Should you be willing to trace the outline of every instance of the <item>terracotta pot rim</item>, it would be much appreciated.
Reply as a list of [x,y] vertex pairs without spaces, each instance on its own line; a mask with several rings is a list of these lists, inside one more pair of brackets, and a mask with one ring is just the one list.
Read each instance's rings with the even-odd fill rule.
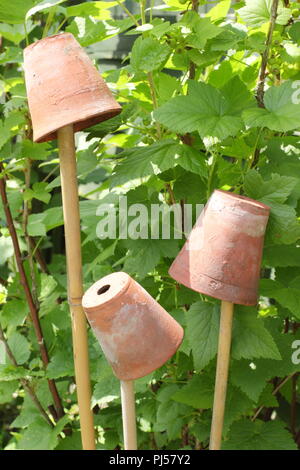
[[[169,270],[169,275],[179,283],[195,291],[208,296],[218,299],[222,301],[226,301],[237,304],[248,306],[252,306],[256,305],[258,300],[258,296],[257,289],[251,288],[243,288],[239,286],[228,284],[222,281],[214,279],[209,276],[205,274],[199,273],[199,277],[201,276],[214,282],[218,283],[222,286],[222,290],[221,294],[219,294],[213,290],[206,286],[199,289],[195,285],[197,281],[195,280],[190,280],[188,271],[183,267],[181,265],[180,271],[178,277],[178,269],[171,266]],[[233,297],[232,292],[232,288],[236,288],[237,292],[238,302]],[[224,294],[224,287],[226,289]],[[228,295],[226,292],[228,288]]]
[[[42,133],[42,134],[38,136],[34,136],[34,143],[41,143],[49,141],[56,140],[57,138],[57,131],[63,127],[73,124],[74,129],[74,133],[82,130],[83,131],[88,128],[93,126],[100,122],[103,122],[103,117],[109,115],[113,118],[114,117],[121,113],[122,110],[121,105],[118,109],[114,108],[109,108],[111,109],[104,111],[106,112],[101,111],[96,113],[92,117],[90,113],[87,117],[73,121],[72,119],[63,126],[58,128],[54,127],[52,131],[46,133]],[[80,129],[75,130],[76,126],[87,121],[94,121],[88,127],[85,125]],[[98,120],[99,117],[99,122]]]
[[240,195],[227,191],[219,189],[217,189],[213,191],[215,192],[213,193],[220,193],[221,195],[222,196],[226,198],[227,197],[232,198],[243,201],[248,204],[260,209],[262,209],[267,212],[271,211],[270,210],[270,207],[263,203],[255,200],[246,196]]
[[74,37],[72,33],[66,32],[60,32],[62,33],[53,34],[55,35],[45,37],[34,42],[26,47],[23,51],[24,54],[28,52],[35,47],[35,46],[47,41],[51,40],[53,38],[61,37],[70,36]]
[[[102,278],[98,281],[93,284],[85,293],[82,299],[82,307],[90,313],[98,312],[99,308],[99,304],[93,307],[86,304],[84,300],[88,298],[89,293],[91,293],[95,290],[99,290],[100,284],[105,285],[105,280],[109,277],[117,277],[121,273],[127,275],[127,282],[113,297],[108,299],[101,304],[101,308],[105,307],[116,300],[122,295],[125,294],[132,282],[132,278],[124,271],[117,271],[119,272],[112,273]],[[97,287],[99,283],[99,288]]]
[[147,376],[161,367],[171,358],[172,358],[179,348],[183,341],[184,337],[184,331],[182,327],[181,326],[182,333],[178,342],[177,340],[175,352],[172,352],[163,356],[163,359],[152,366],[144,369],[143,373],[128,375],[129,374],[122,376],[121,375],[120,373],[118,377],[113,370],[115,376],[120,380],[134,380]]

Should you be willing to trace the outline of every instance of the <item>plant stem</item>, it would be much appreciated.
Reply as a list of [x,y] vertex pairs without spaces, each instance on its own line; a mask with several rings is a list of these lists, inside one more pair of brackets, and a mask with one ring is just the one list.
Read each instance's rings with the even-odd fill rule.
[[[49,363],[49,359],[46,344],[45,344],[37,309],[35,304],[33,298],[26,275],[24,267],[18,239],[11,212],[7,199],[6,188],[6,176],[0,176],[0,192],[8,228],[12,241],[17,265],[20,277],[20,281],[23,287],[30,312],[31,318],[33,325],[40,350],[42,360],[45,368],[46,368]],[[58,417],[62,417],[64,413],[61,401],[56,386],[55,381],[51,379],[48,379],[48,385],[54,401]],[[0,171],[3,172],[3,166],[0,162]]]
[[211,167],[209,173],[207,189],[207,198],[208,200],[211,194],[212,190],[211,185],[212,187],[212,182],[214,174],[216,164],[217,160],[217,153],[213,153],[213,157]]
[[140,25],[132,13],[128,10],[126,6],[118,0],[115,1],[118,3],[119,7],[123,9],[123,10],[133,21],[136,25],[137,27],[140,26]]
[[28,33],[27,28],[26,21],[25,19],[24,24],[25,38],[26,46],[30,45],[29,44]]
[[[54,426],[46,412],[40,402],[34,390],[30,385],[27,379],[21,378],[20,381],[22,385],[29,395],[35,405],[40,412],[43,417],[52,428]],[[8,343],[4,335],[4,333],[1,324],[0,326],[0,339],[4,344],[6,353],[12,363],[15,367],[18,367],[18,364],[14,355],[8,344]]]
[[[150,89],[151,96],[153,104],[153,108],[156,109],[158,108],[158,105],[156,93],[153,75],[153,73],[148,71],[147,76]],[[156,126],[158,138],[161,139],[162,134],[161,127],[159,122],[156,122]]]
[[249,162],[249,169],[250,169],[254,168],[257,164],[259,160],[260,150],[258,147],[259,138],[260,138],[263,128],[260,128],[258,132],[257,138],[255,144],[253,153],[251,158]]
[[[31,205],[29,201],[24,201],[23,222],[23,230],[27,246],[28,258],[29,266],[31,281],[31,289],[34,302],[37,310],[39,309],[39,305],[37,287],[36,277],[34,268],[32,250],[30,239],[27,228],[28,222],[28,217],[30,213],[31,209]],[[25,169],[25,190],[30,189],[31,173],[31,161],[28,159],[26,162],[27,166]]]
[[[195,78],[196,66],[194,63],[195,62],[190,61],[189,68],[189,72],[188,77],[189,79],[193,79]],[[198,11],[199,4],[199,0],[192,0],[192,10],[197,13]]]
[[267,65],[269,57],[269,54],[271,46],[277,15],[279,0],[273,0],[271,11],[271,18],[267,38],[266,43],[266,47],[262,55],[262,59],[260,71],[258,84],[257,88],[256,97],[259,107],[264,107],[264,93],[266,74]]
[[52,22],[56,9],[56,7],[52,8],[50,8],[50,10],[48,14],[45,26],[43,31],[42,38],[46,37]]
[[146,0],[140,0],[140,11],[142,24],[145,24],[146,22],[145,10],[146,6]]
[[0,278],[0,284],[4,286],[5,288],[8,284],[7,280],[6,280],[1,277]]
[[34,256],[36,260],[39,264],[41,271],[46,274],[49,274],[49,271],[45,261],[43,257],[41,252],[38,247],[43,237],[41,237],[37,244],[33,238],[29,236],[29,239],[32,253],[31,254],[33,258]]
[[54,34],[55,35],[59,32],[63,25],[67,22],[68,18],[64,18],[64,19],[59,25],[55,31]]
[[[299,372],[294,372],[281,381],[274,390],[273,389],[272,395],[276,395],[280,388],[298,373]],[[264,407],[263,405],[261,406],[260,406],[251,419],[251,421],[254,421],[258,416]]]
[[151,24],[153,17],[153,16],[154,0],[150,0],[150,15],[149,20]]
[[173,190],[170,184],[171,183],[166,183],[165,186],[169,195],[170,200],[169,205],[175,205],[176,203],[176,202]]
[[292,378],[292,393],[291,408],[290,423],[291,431],[294,436],[296,436],[297,415],[297,385],[298,373],[296,373]]

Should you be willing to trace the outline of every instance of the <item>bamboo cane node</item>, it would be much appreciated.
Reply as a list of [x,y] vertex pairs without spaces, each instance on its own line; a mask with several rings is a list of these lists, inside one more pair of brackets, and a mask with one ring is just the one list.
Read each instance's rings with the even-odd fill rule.
[[82,305],[82,296],[80,297],[68,297],[68,302],[71,307],[81,307]]

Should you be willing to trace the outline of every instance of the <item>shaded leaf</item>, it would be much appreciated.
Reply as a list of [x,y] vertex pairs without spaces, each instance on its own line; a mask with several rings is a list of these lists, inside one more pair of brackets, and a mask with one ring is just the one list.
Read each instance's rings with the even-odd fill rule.
[[297,447],[290,433],[285,428],[284,422],[276,421],[265,422],[258,420],[254,422],[243,420],[233,424],[230,431],[228,439],[222,444],[222,450],[296,450]]
[[213,304],[206,302],[195,302],[187,312],[186,315],[187,326],[186,333],[187,338],[192,349],[195,369],[200,371],[214,358],[217,352],[218,336],[220,315],[219,314],[219,304]]

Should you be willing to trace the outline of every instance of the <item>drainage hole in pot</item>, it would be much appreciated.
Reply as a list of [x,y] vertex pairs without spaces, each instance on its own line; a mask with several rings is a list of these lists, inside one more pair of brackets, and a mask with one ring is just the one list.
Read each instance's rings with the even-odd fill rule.
[[106,286],[102,286],[97,292],[98,296],[99,295],[103,294],[109,290],[110,286],[111,285],[104,285]]

